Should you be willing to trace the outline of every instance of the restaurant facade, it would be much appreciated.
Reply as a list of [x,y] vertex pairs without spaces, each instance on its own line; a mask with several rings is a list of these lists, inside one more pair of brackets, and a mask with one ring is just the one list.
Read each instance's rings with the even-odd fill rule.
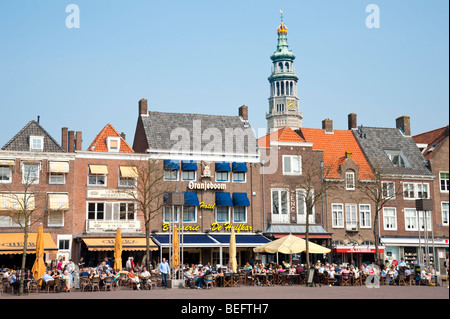
[[260,216],[262,211],[260,165],[260,157],[257,149],[255,136],[248,122],[248,106],[240,106],[238,116],[226,116],[153,112],[147,110],[147,100],[143,99],[139,102],[139,115],[133,148],[137,153],[148,154],[150,158],[160,160],[160,169],[164,171],[164,187],[167,191],[165,196],[169,197],[170,192],[182,193],[182,202],[175,205],[168,204],[161,207],[161,212],[151,221],[152,239],[160,247],[159,258],[168,257],[169,253],[171,231],[175,224],[181,232],[180,239],[183,243],[183,259],[185,263],[205,263],[228,265],[228,255],[229,237],[233,226],[236,234],[238,264],[244,263],[253,256],[252,248],[269,241],[263,235],[263,224]]

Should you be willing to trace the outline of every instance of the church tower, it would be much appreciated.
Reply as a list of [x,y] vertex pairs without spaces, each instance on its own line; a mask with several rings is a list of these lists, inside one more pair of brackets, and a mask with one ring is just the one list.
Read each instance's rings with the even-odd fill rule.
[[266,115],[268,126],[268,132],[272,132],[287,126],[295,130],[302,126],[303,115],[299,109],[299,99],[297,96],[297,85],[299,78],[295,73],[295,69],[293,63],[295,56],[288,47],[287,40],[287,28],[283,22],[283,15],[281,15],[281,25],[277,28],[278,38],[278,42],[277,49],[270,58],[273,63],[271,76],[268,78],[270,85],[269,111]]

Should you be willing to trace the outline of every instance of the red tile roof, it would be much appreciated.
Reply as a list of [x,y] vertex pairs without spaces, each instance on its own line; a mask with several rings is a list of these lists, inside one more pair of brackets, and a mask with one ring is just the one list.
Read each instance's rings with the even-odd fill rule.
[[133,149],[129,145],[121,136],[111,124],[107,124],[102,130],[96,137],[90,146],[89,145],[88,151],[103,152],[108,152],[107,137],[121,137],[120,148],[120,153],[134,153]]
[[428,145],[423,153],[425,159],[430,160],[433,156],[437,147],[443,142],[445,138],[449,136],[449,126],[444,127],[413,136],[415,143],[422,144],[426,144]]
[[272,133],[258,139],[258,143],[259,147],[265,148],[269,148],[270,146],[270,142],[272,141],[293,142],[305,142],[305,140],[289,127],[285,127],[283,128],[278,130]]
[[333,133],[327,133],[322,129],[301,128],[298,132],[307,142],[313,142],[313,150],[323,150],[324,161],[324,165],[330,169],[326,173],[326,178],[341,179],[342,177],[339,173],[339,166],[346,161],[346,152],[348,151],[352,152],[353,161],[359,166],[359,180],[370,180],[374,178],[370,167],[352,132],[348,130],[334,130]]

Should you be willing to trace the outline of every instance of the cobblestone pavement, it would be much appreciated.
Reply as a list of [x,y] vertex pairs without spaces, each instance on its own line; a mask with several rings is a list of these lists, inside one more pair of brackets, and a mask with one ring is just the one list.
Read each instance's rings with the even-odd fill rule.
[[4,294],[0,296],[0,303],[7,300],[38,299],[56,299],[60,300],[81,299],[176,299],[188,300],[215,299],[237,300],[241,299],[249,300],[253,299],[264,300],[277,300],[282,299],[286,300],[297,299],[449,299],[449,289],[445,287],[403,286],[383,286],[369,289],[365,286],[349,287],[330,287],[326,286],[318,287],[291,286],[258,287],[246,286],[239,287],[204,289],[169,289],[165,290],[160,288],[151,290],[143,290],[139,291],[130,289],[125,287],[120,287],[113,291],[103,291],[85,292],[73,291],[69,293],[63,293],[45,292],[33,293],[23,296],[16,296],[9,294]]

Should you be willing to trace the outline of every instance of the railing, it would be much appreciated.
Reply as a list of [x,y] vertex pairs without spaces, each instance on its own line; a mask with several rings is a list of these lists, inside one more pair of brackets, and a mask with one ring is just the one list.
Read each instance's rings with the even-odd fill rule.
[[349,231],[359,231],[359,227],[358,222],[352,221],[348,222],[346,222],[346,230]]

